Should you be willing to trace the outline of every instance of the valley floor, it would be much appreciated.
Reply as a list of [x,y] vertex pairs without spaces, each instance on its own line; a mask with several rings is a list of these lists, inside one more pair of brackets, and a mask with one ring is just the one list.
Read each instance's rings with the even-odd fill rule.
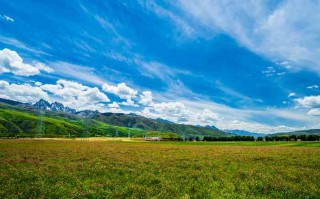
[[213,142],[154,142],[132,141],[128,142],[115,140],[105,142],[98,139],[68,140],[20,139],[0,140],[0,198],[320,198],[320,142],[306,142],[269,142],[231,142],[227,143]]

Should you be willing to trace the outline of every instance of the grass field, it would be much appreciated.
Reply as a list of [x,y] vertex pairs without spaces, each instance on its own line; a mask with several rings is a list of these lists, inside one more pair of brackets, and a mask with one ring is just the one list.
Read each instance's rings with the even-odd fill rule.
[[130,142],[91,140],[19,140],[0,140],[0,198],[320,198],[320,142],[307,143],[301,142],[286,143],[280,142],[275,143],[239,142],[222,143],[186,142]]

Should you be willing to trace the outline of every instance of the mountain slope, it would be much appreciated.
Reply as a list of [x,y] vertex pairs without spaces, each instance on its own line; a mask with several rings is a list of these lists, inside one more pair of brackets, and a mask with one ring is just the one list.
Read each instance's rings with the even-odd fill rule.
[[222,131],[213,126],[204,127],[189,125],[177,124],[160,118],[152,119],[141,116],[134,114],[112,113],[101,113],[98,111],[92,111],[88,110],[76,112],[74,111],[76,110],[68,111],[69,108],[59,104],[60,109],[53,109],[54,105],[59,103],[54,103],[50,104],[44,100],[41,100],[34,105],[37,109],[48,110],[62,114],[63,112],[70,113],[74,114],[83,118],[92,119],[111,125],[120,126],[131,128],[136,128],[149,131],[158,131],[163,132],[176,133],[180,135],[192,136],[213,136],[218,137],[223,136],[227,136],[232,135]]
[[302,130],[290,132],[283,132],[271,134],[268,136],[283,136],[298,135],[320,135],[320,129],[310,129],[306,130]]
[[174,133],[188,136],[186,137],[195,136],[228,136],[229,134],[217,129],[178,124],[159,119],[156,120],[133,114],[111,113],[101,113],[97,111],[79,111],[81,112],[69,111],[69,107],[64,107],[62,104],[56,103],[51,104],[43,100],[41,100],[34,105],[26,104],[12,101],[0,100],[0,134],[5,135],[33,136],[39,133],[38,129],[40,118],[39,110],[40,108],[45,115],[45,119],[44,123],[45,129],[45,134],[49,136],[69,136],[80,137],[85,135],[90,136],[107,136],[111,137],[116,135],[121,136],[128,136],[129,130],[132,136],[141,136],[148,131],[153,131],[166,132],[166,135],[173,135],[169,133]]
[[256,133],[243,130],[223,130],[230,133],[231,133],[235,135],[244,136],[252,136],[256,138],[259,137],[264,137],[268,134],[259,133]]
[[176,133],[182,136],[184,134],[188,136],[227,136],[232,134],[230,134],[222,131],[218,129],[215,129],[190,125],[178,124],[170,122],[157,119],[152,119],[137,115],[133,114],[111,113],[97,113],[92,116],[92,118],[105,123],[113,125],[123,126],[131,128],[137,128],[145,130],[153,131],[170,132]]
[[[123,127],[109,125],[92,119],[92,120],[85,119],[78,116],[60,112],[56,113],[48,111],[45,112],[43,124],[44,128],[44,136],[49,137],[76,137],[99,136],[104,136],[111,137],[118,136],[123,137],[128,136],[129,130],[131,135],[131,136],[142,135],[144,131],[137,129],[131,129]],[[39,133],[38,128],[39,126],[40,116],[36,109],[35,109],[29,105],[26,105],[22,107],[18,106],[18,107],[6,104],[0,102],[0,136],[13,136],[24,137],[37,136]]]

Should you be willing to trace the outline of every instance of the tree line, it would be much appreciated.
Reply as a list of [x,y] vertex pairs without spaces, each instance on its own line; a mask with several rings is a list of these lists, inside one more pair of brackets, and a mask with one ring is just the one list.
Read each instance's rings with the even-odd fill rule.
[[291,135],[289,136],[266,136],[264,140],[267,141],[316,141],[320,140],[320,135]]
[[203,141],[253,141],[256,139],[252,136],[232,136],[228,137],[203,137]]
[[[320,135],[291,135],[289,136],[273,136],[259,137],[255,138],[252,136],[239,136],[221,137],[213,137],[207,136],[203,137],[202,141],[320,141]],[[194,139],[196,140],[195,141],[200,141],[199,137],[198,139]],[[192,140],[189,141],[194,141]]]

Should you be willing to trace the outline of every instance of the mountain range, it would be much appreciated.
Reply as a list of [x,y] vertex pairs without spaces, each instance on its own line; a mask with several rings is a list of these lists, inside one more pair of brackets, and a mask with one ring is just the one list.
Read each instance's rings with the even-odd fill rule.
[[268,135],[269,134],[261,133],[249,132],[249,131],[234,129],[236,130],[225,130],[223,131],[228,132],[235,135],[244,136],[252,136],[256,138],[259,137],[264,137]]
[[42,99],[40,100],[33,105],[35,108],[43,110],[56,111],[67,112],[65,113],[75,114],[76,112],[76,110],[68,107],[66,107],[61,103],[55,102],[51,104],[48,102]]
[[179,124],[159,118],[153,119],[134,114],[114,113],[109,112],[103,113],[96,111],[87,110],[79,111],[65,106],[59,102],[50,103],[44,100],[40,100],[34,104],[19,102],[0,98],[0,136],[7,136],[5,135],[28,137],[39,134],[39,126],[41,113],[44,118],[44,135],[53,137],[60,136],[71,136],[75,137],[88,136],[129,136],[142,136],[149,133],[153,135],[158,131],[164,136],[174,138],[186,136],[187,137],[216,137],[241,136],[252,136],[256,137],[291,135],[320,135],[320,129],[314,129],[299,131],[281,133],[269,134],[258,133],[241,130],[221,130],[214,126],[199,126]]
[[69,135],[70,131],[74,136],[81,136],[86,130],[90,135],[107,136],[115,136],[116,133],[120,136],[127,136],[130,130],[132,135],[155,131],[165,133],[173,133],[179,136],[193,137],[200,136],[213,136],[217,137],[226,136],[231,136],[232,134],[222,131],[214,127],[207,127],[179,124],[177,124],[160,118],[156,119],[147,118],[136,114],[110,113],[101,113],[98,111],[85,110],[81,111],[77,111],[62,104],[57,102],[51,103],[44,100],[40,100],[34,104],[28,104],[4,99],[0,99],[0,133],[3,132],[9,133],[13,132],[27,136],[37,134],[39,123],[38,125],[41,112],[44,116],[44,122],[46,127],[45,134]]
[[320,129],[308,129],[306,130],[302,130],[290,132],[283,132],[272,134],[270,135],[273,136],[283,136],[298,135],[320,135]]

